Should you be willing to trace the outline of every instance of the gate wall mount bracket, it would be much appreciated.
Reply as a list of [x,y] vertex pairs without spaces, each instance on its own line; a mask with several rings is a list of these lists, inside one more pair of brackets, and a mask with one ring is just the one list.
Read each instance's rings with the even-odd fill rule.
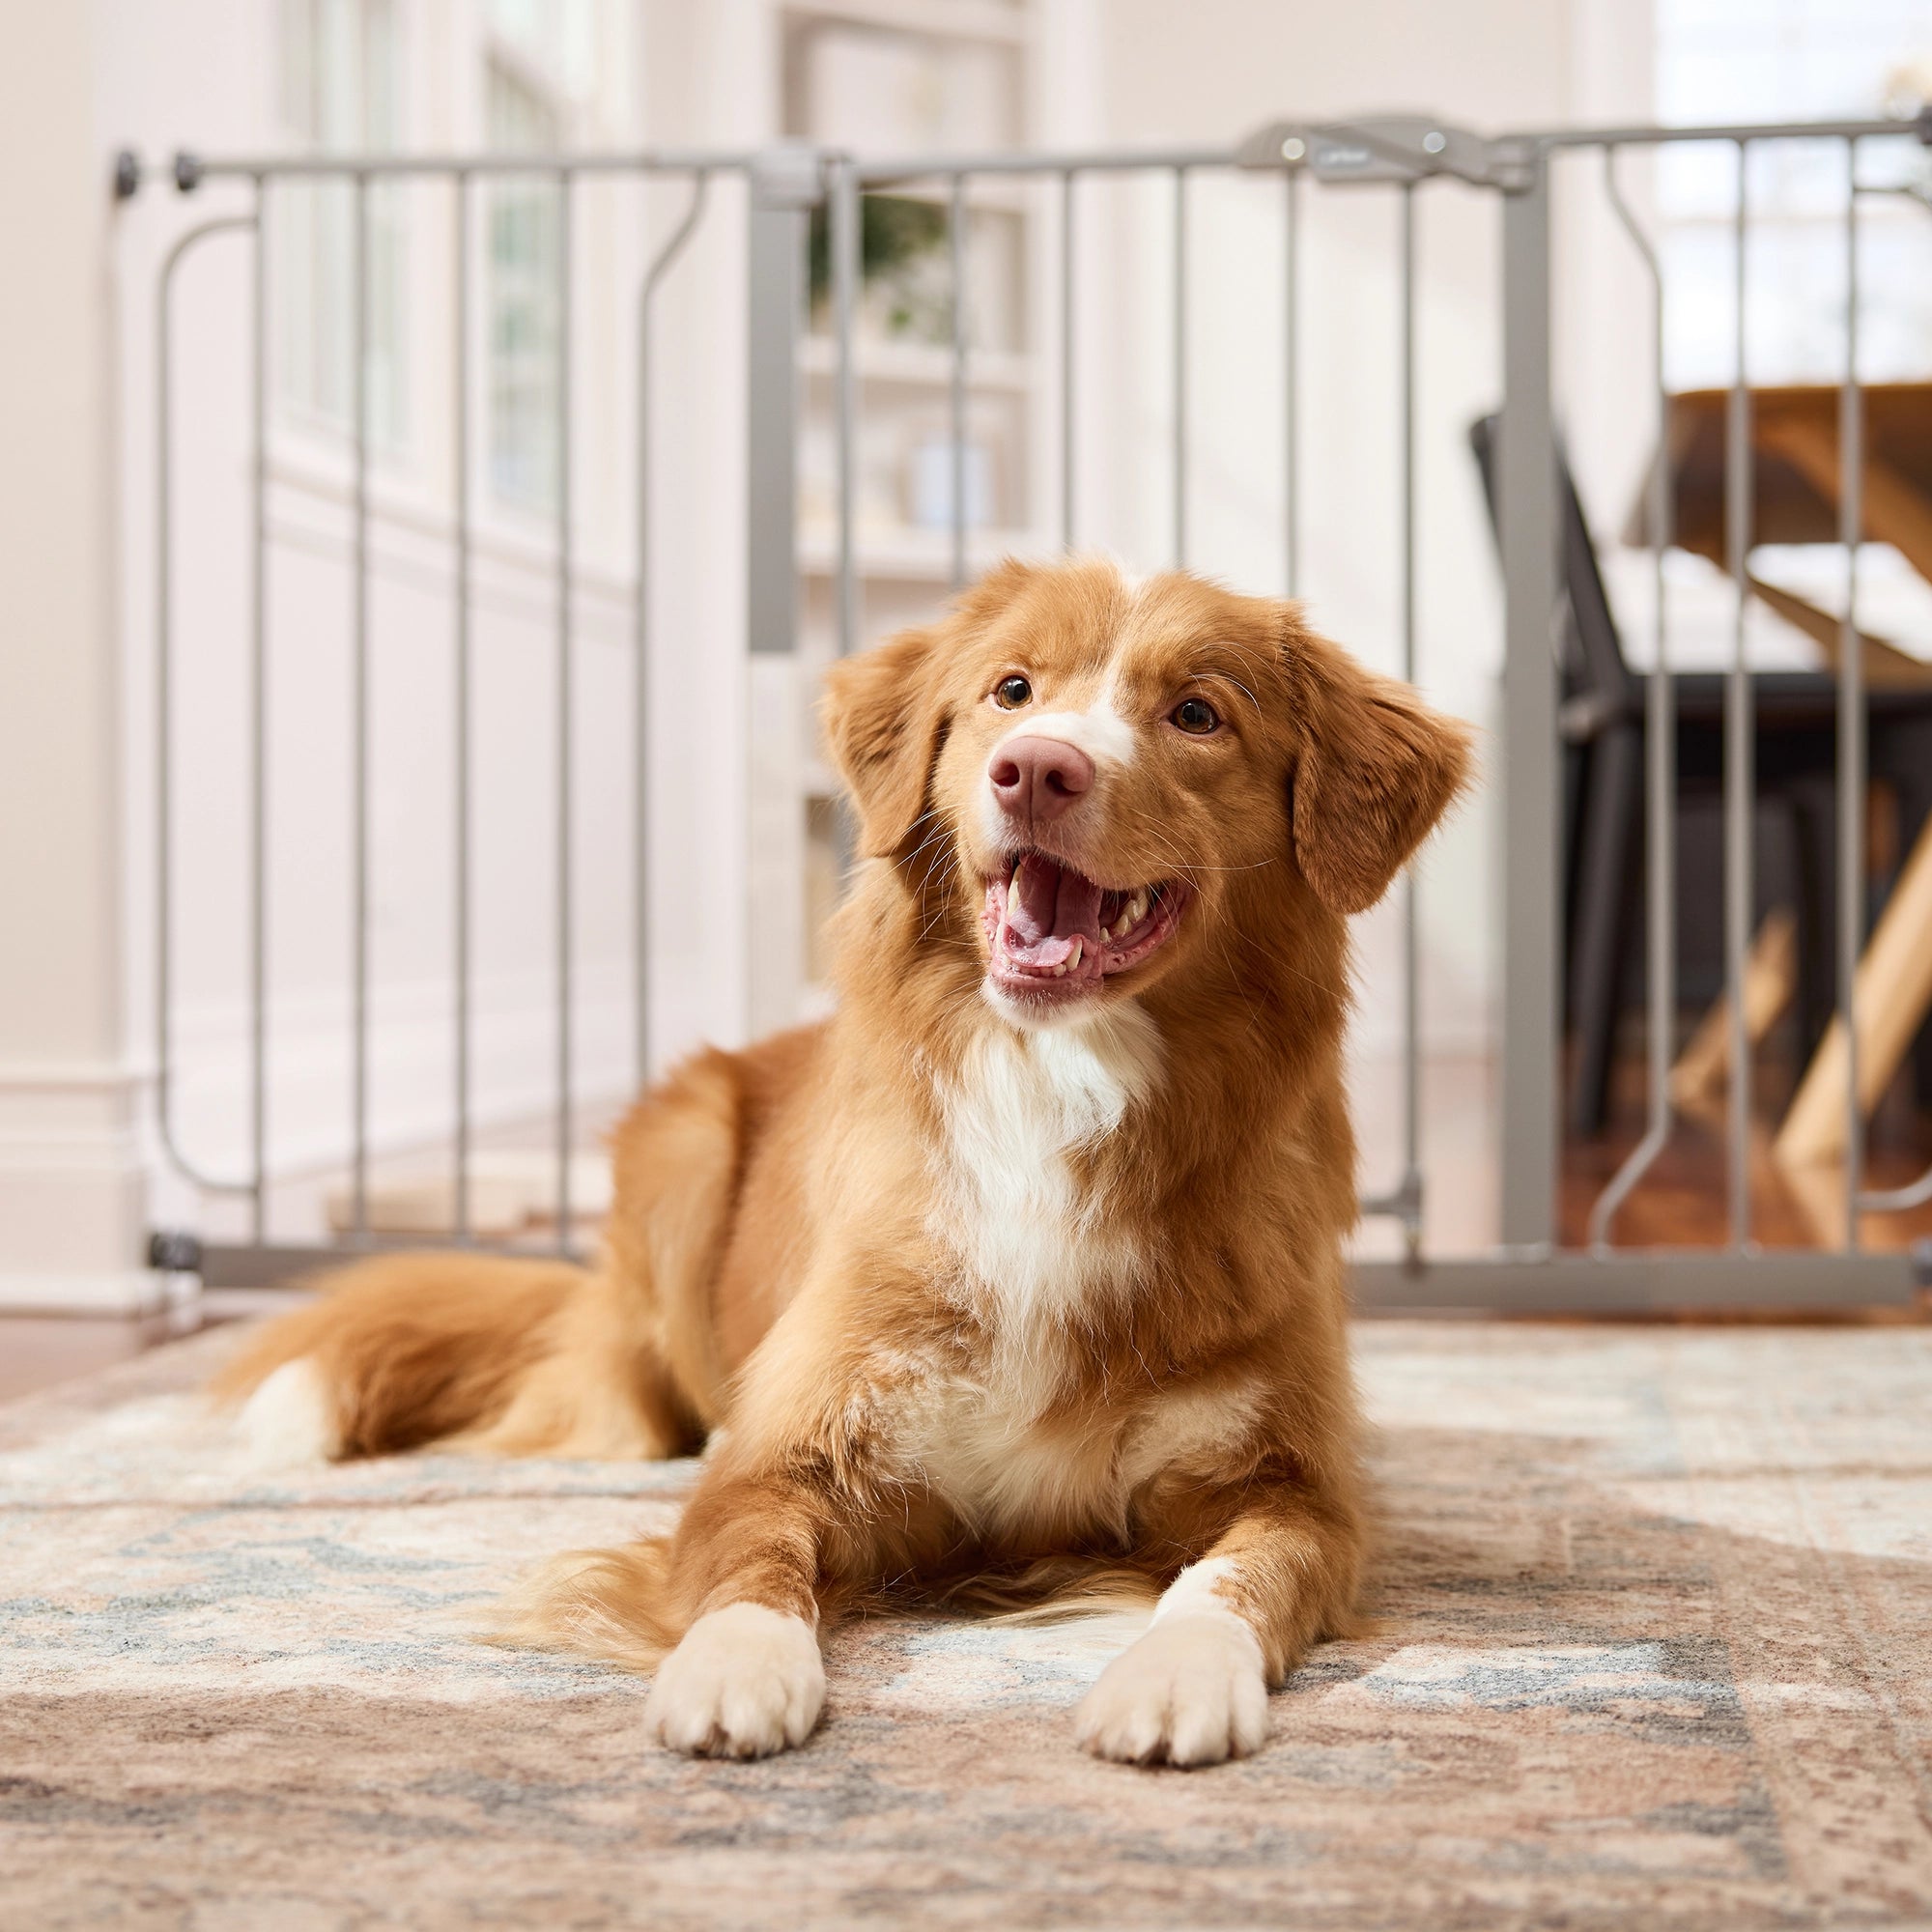
[[1518,139],[1494,140],[1436,117],[1415,114],[1392,114],[1335,122],[1272,122],[1255,130],[1236,148],[1236,165],[1255,170],[1304,170],[1324,183],[1339,185],[1406,185],[1445,175],[1471,185],[1514,191],[1529,186],[1534,174],[1534,145]]

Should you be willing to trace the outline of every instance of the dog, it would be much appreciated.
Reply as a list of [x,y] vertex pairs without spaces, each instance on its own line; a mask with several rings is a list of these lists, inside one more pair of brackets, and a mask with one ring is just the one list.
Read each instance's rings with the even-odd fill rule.
[[934,622],[835,666],[821,720],[855,811],[860,864],[838,920],[836,1014],[736,1052],[702,1051],[647,1093],[613,1136],[615,1204],[594,1266],[454,1254],[372,1257],[244,1348],[217,1387],[259,1438],[338,1459],[448,1441],[513,1454],[654,1459],[706,1448],[700,1478],[672,1536],[558,1558],[509,1619],[511,1638],[580,1649],[653,1673],[645,1728],[682,1752],[753,1758],[805,1741],[825,1697],[819,1637],[841,1610],[904,1594],[999,1607],[1134,1586],[1158,1603],[1147,1631],[1109,1663],[1077,1710],[1077,1741],[1105,1759],[1195,1767],[1257,1750],[1267,1733],[1267,1696],[1318,1638],[1349,1632],[1363,1560],[1365,1506],[1347,1339],[1344,1243],[1358,1211],[1341,1057],[1350,994],[1347,919],[1376,902],[1466,781],[1467,733],[1308,628],[1295,605],[1238,596],[1178,571],[1135,583],[1108,560],[999,567]]

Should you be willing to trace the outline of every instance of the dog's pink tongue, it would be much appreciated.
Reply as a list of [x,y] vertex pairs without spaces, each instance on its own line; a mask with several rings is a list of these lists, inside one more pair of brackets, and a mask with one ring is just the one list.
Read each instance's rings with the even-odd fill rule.
[[1022,859],[1015,874],[1017,899],[1010,897],[1005,917],[1005,945],[1009,957],[1031,968],[1050,969],[1070,957],[1074,937],[1083,938],[1089,955],[1098,952],[1101,887],[1037,854]]

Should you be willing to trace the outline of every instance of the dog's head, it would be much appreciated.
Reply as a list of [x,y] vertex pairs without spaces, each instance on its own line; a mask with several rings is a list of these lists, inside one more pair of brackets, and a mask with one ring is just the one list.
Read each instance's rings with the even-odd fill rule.
[[1132,584],[1108,561],[1081,560],[1055,566],[1004,565],[962,597],[946,619],[835,666],[824,708],[828,739],[856,804],[863,852],[900,864],[916,891],[939,877],[972,881],[989,994],[1011,1018],[1041,1021],[1073,1016],[1174,974],[1267,900],[1293,895],[1340,917],[1373,905],[1463,783],[1469,753],[1464,729],[1428,709],[1408,687],[1371,673],[1303,626],[1295,605],[1236,596],[1179,572]]

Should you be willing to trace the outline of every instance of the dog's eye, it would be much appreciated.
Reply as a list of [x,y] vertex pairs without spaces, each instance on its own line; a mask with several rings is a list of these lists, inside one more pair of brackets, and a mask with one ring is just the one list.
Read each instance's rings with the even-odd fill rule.
[[1217,714],[1208,703],[1197,697],[1184,700],[1171,713],[1171,721],[1182,731],[1194,735],[1206,735],[1215,730],[1220,722]]
[[994,694],[995,702],[1005,709],[1016,709],[1030,701],[1032,695],[1031,685],[1027,679],[1017,675],[1006,677],[997,685]]

